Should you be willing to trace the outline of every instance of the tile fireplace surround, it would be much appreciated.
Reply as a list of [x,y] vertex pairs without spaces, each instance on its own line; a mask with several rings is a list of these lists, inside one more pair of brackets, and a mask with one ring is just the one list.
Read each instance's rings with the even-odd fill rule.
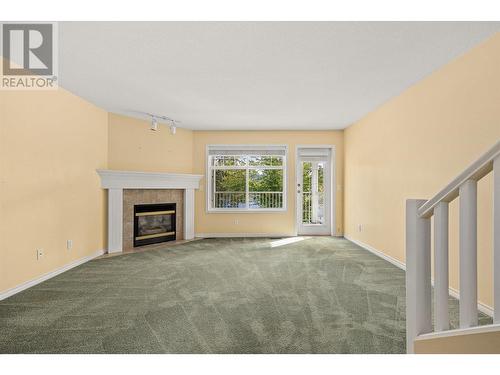
[[[129,242],[124,240],[124,190],[127,190],[125,204],[131,204],[131,195],[142,197],[152,201],[143,203],[159,203],[155,200],[178,197],[173,202],[177,202],[177,210],[181,215],[183,225],[180,232],[184,234],[184,239],[194,239],[194,190],[199,188],[199,183],[203,175],[127,171],[105,170],[100,169],[96,171],[101,179],[101,186],[108,191],[108,253],[117,253],[130,246]],[[168,189],[172,192],[160,192]],[[183,201],[183,206],[179,205],[179,201]],[[141,192],[141,190],[148,190],[148,192]],[[129,228],[125,228],[126,235]],[[126,213],[131,208],[126,208]]]
[[183,218],[184,196],[184,190],[178,189],[125,189],[123,192],[123,234],[122,238],[123,242],[123,250],[130,250],[134,248],[134,205],[151,204],[176,203],[176,232],[177,240],[185,239],[184,236],[183,224],[184,220]]

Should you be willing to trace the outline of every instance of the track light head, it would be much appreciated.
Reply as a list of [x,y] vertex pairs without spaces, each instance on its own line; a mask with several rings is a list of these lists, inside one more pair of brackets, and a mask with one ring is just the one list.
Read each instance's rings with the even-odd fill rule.
[[150,130],[155,131],[159,130],[158,129],[158,122],[156,118],[157,117],[152,116],[151,126]]
[[173,120],[170,126],[170,133],[173,135],[177,134],[176,133],[176,128],[177,128],[175,123]]

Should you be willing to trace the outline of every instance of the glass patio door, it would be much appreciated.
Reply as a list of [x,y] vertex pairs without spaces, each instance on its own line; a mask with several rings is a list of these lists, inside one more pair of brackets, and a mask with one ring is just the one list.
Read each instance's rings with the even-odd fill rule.
[[331,174],[330,149],[317,149],[299,149],[297,171],[297,223],[298,235],[331,235]]

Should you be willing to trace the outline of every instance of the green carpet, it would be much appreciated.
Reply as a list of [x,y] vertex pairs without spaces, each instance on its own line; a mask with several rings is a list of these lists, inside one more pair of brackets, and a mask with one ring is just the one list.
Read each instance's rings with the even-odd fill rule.
[[[346,240],[327,237],[317,237],[283,245],[275,239],[208,239],[160,249],[92,261],[0,302],[0,353],[6,353],[405,353],[405,275],[403,271]],[[456,326],[457,303],[450,298],[452,322]]]

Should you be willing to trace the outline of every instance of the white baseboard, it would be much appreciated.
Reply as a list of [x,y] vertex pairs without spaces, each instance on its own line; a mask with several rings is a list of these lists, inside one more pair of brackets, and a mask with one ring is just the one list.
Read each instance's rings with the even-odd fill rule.
[[[370,252],[393,264],[394,265],[403,270],[406,270],[406,264],[394,258],[389,256],[378,250],[360,241],[352,239],[348,236],[344,235],[344,238],[352,242]],[[485,304],[478,301],[478,310],[487,315],[493,317],[494,312],[493,308]],[[455,289],[450,287],[449,290],[449,295],[459,300],[460,298],[459,292]],[[431,279],[432,285],[434,285],[434,281],[435,280]]]
[[403,270],[406,270],[406,264],[392,257],[385,254],[381,251],[374,248],[360,241],[354,239],[348,236],[344,235],[344,238],[352,242],[370,252],[391,263],[399,268]]
[[38,284],[71,269],[89,261],[101,255],[105,254],[106,250],[99,250],[88,256],[78,259],[67,264],[62,267],[55,270],[47,273],[41,276],[18,285],[14,287],[1,292],[0,293],[0,300],[2,300],[20,292]]
[[280,233],[196,233],[195,236],[197,238],[238,238],[263,237],[276,238],[287,237],[291,237],[294,235],[287,233],[288,234]]
[[[478,301],[478,310],[483,313],[491,317],[493,317],[494,311],[495,310],[491,307]],[[459,300],[460,298],[459,292],[455,289],[450,287],[449,290],[449,295]]]

